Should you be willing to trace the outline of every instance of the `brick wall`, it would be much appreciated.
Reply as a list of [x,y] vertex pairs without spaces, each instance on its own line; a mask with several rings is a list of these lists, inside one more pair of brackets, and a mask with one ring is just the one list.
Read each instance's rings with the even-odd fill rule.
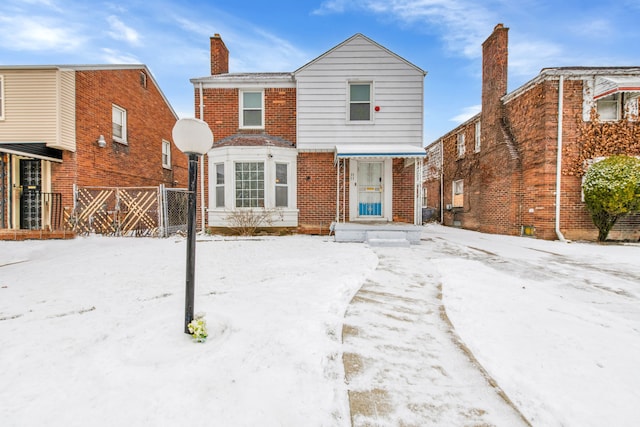
[[[334,164],[334,153],[320,153],[302,152],[298,154],[297,199],[299,214],[299,231],[304,233],[317,234],[328,234],[330,224],[335,220],[336,214],[337,174]],[[345,218],[349,218],[348,205],[348,199],[345,205]],[[347,180],[349,175],[348,169],[346,174]],[[349,182],[345,183],[348,189]]]
[[[162,140],[172,141],[171,131],[176,121],[175,117],[151,78],[146,79],[146,89],[141,83],[141,69],[128,70],[104,70],[76,71],[76,152],[63,152],[63,163],[52,165],[53,191],[63,193],[63,206],[69,210],[72,206],[72,185],[87,186],[156,186],[162,184],[168,186],[187,187],[187,158],[171,143],[172,168],[168,170],[162,167]],[[127,146],[112,140],[112,104],[116,104],[127,111]],[[100,134],[104,135],[107,145],[101,149],[96,142]]]
[[414,205],[415,201],[414,196],[415,190],[414,183],[415,167],[413,163],[405,168],[405,159],[393,159],[393,189],[392,200],[393,208],[392,217],[394,222],[403,222],[413,224],[414,220]]

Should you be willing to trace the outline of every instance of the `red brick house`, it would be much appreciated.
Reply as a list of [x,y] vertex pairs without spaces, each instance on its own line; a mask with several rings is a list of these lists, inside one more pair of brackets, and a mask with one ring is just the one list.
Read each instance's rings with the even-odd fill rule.
[[[534,236],[545,239],[597,239],[597,231],[583,202],[581,190],[582,176],[589,163],[613,154],[640,155],[640,128],[637,124],[640,89],[640,67],[574,67],[544,68],[538,76],[507,94],[507,59],[508,29],[499,23],[483,45],[482,111],[427,147],[428,157],[424,168],[425,179],[426,205],[435,208],[444,224],[491,233]],[[640,215],[631,215],[619,221],[609,235],[611,239],[640,240]],[[593,134],[608,135],[604,138],[593,138]]]
[[332,223],[362,222],[419,224],[421,208],[419,197],[423,156],[423,84],[425,72],[361,34],[357,34],[295,71],[278,73],[229,73],[229,51],[218,34],[211,38],[211,76],[190,79],[194,85],[196,116],[209,124],[214,135],[214,147],[208,154],[208,225],[215,228],[229,226],[229,214],[243,209],[262,208],[275,210],[272,226],[285,227],[308,233],[328,233]]
[[145,65],[88,65],[84,66],[0,66],[0,229],[9,230],[31,229],[42,230],[63,229],[74,206],[74,186],[126,187],[137,186],[187,186],[186,157],[171,144],[171,132],[177,116]]

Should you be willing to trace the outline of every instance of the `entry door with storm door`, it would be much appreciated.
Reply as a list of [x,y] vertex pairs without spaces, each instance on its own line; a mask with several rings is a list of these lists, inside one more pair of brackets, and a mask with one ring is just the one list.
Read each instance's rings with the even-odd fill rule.
[[42,212],[40,191],[42,182],[41,167],[41,161],[30,159],[20,159],[19,163],[20,183],[20,229],[41,229],[41,218]]
[[358,216],[362,218],[371,218],[382,217],[383,213],[383,176],[383,161],[359,162],[358,163],[358,178],[357,182],[358,202]]

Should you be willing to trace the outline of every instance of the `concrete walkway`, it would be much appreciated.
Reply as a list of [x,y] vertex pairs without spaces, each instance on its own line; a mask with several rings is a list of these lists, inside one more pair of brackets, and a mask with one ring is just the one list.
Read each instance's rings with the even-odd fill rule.
[[[437,270],[429,262],[429,249],[424,244],[407,248],[373,248],[380,259],[378,267],[352,300],[347,310],[343,330],[344,353],[343,357],[351,412],[351,422],[353,427],[376,426],[525,426],[529,425],[459,341],[447,317],[442,302]],[[424,272],[414,277],[406,277],[406,270]],[[420,269],[416,269],[415,263],[420,263]]]

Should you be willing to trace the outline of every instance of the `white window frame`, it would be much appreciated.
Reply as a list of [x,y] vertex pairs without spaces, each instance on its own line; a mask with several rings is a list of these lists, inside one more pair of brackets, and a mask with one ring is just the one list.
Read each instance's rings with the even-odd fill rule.
[[456,139],[457,153],[458,158],[464,157],[466,149],[465,146],[465,136],[464,132],[459,132]]
[[[214,163],[214,188],[215,190],[214,195],[215,199],[214,206],[217,208],[225,208],[225,162]],[[221,174],[218,174],[218,168],[220,168],[222,172]],[[221,194],[218,192],[221,188]]]
[[[121,126],[121,130],[122,136],[116,136],[115,133],[112,136],[113,140],[123,144],[127,144],[127,110],[115,104],[112,104],[112,134],[113,132],[113,125],[116,124]],[[117,112],[120,116],[122,123],[117,123],[113,121]]]
[[[373,123],[373,119],[374,117],[373,113],[374,97],[374,81],[363,81],[355,80],[353,81],[349,81],[346,88],[347,94],[346,118],[348,123],[359,124]],[[353,120],[351,117],[351,104],[366,104],[369,103],[369,118],[366,120]],[[369,98],[368,102],[364,101],[352,101],[351,96],[351,86],[357,86],[360,85],[369,85]]]
[[[242,129],[264,129],[265,119],[264,90],[260,89],[248,90],[241,90],[239,93],[239,127]],[[244,111],[246,110],[257,111],[258,109],[253,107],[247,108],[244,107],[244,95],[248,93],[259,93],[261,100],[260,112],[261,116],[261,124],[256,126],[257,125],[245,125],[244,120]]]
[[171,143],[168,141],[163,139],[162,142],[162,164],[163,168],[167,169],[171,169],[172,167],[171,160],[172,162],[171,155]]
[[464,207],[464,180],[462,179],[452,181],[452,207]]
[[[596,109],[598,113],[599,120],[604,122],[607,121],[616,121],[620,120],[621,116],[621,94],[618,92],[596,100]],[[603,113],[611,111],[611,110],[615,109],[615,117],[608,116],[604,116]]]
[[4,120],[5,118],[5,99],[4,80],[4,76],[0,74],[0,120]]
[[[267,185],[266,174],[267,170],[265,162],[260,160],[244,161],[234,161],[234,168],[233,170],[235,175],[234,182],[234,187],[235,195],[233,201],[233,205],[235,209],[250,208],[265,208],[267,201],[266,193],[267,191]],[[238,165],[262,165],[262,179],[255,182],[262,182],[262,188],[250,189],[250,191],[254,190],[259,192],[261,189],[262,195],[254,197],[251,195],[247,198],[238,198],[238,183],[246,180],[238,180],[237,175],[238,171],[237,169]],[[237,205],[239,201],[243,201],[241,206]],[[256,203],[254,207],[253,203],[254,199]],[[245,201],[249,202],[248,207],[245,202]]]
[[[275,208],[289,208],[289,201],[290,197],[289,192],[289,184],[290,164],[286,162],[282,162],[276,161],[274,164],[274,204]],[[278,166],[283,166],[286,168],[285,173],[285,183],[278,182]],[[286,194],[286,204],[280,205],[278,203],[278,196],[277,198],[279,188],[284,190]]]
[[476,153],[481,151],[481,123],[482,122],[478,121],[475,124],[475,139],[474,150]]

